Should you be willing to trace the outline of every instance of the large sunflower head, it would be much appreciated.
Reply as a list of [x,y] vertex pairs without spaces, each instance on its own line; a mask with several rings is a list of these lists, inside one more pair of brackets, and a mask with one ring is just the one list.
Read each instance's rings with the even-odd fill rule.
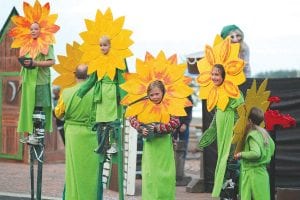
[[[205,57],[198,61],[197,65],[200,73],[197,79],[198,84],[199,82],[200,88],[199,97],[202,99],[207,99],[207,110],[210,111],[216,106],[222,110],[225,110],[230,98],[238,98],[240,94],[238,87],[238,85],[242,84],[245,80],[245,75],[243,71],[244,65],[244,61],[238,57],[240,47],[239,43],[231,43],[230,38],[223,39],[218,34],[215,39],[213,47],[206,45],[205,50]],[[218,85],[214,84],[212,77],[212,73],[213,69],[218,66],[219,68],[223,68],[224,74],[223,81]]]
[[[250,111],[253,107],[255,107],[260,108],[264,113],[268,108],[270,104],[269,100],[268,99],[270,95],[270,91],[266,91],[267,82],[266,78],[261,84],[258,90],[257,91],[256,80],[253,81],[251,88],[247,90],[246,96],[245,98],[245,102],[238,107],[237,110],[239,117],[239,118],[236,123],[234,129],[234,134],[233,138],[232,143],[237,144],[235,152],[237,152],[236,153],[241,151],[246,137],[246,127]],[[262,123],[261,126],[264,127],[265,123]]]
[[[128,106],[125,115],[126,117],[133,116],[137,116],[138,120],[143,123],[159,122],[164,123],[168,123],[171,115],[174,116],[185,116],[186,114],[184,107],[191,106],[191,102],[186,97],[193,93],[193,89],[188,86],[192,79],[184,76],[184,72],[186,68],[186,64],[177,64],[177,56],[174,55],[167,59],[163,51],[161,51],[155,59],[150,53],[146,53],[145,61],[138,59],[136,61],[136,73],[126,73],[125,78],[126,82],[119,86],[129,93],[122,99],[121,104]],[[161,101],[156,102],[156,101],[147,97],[153,88],[158,88],[164,93]]]
[[[11,19],[16,26],[9,31],[9,36],[13,37],[14,40],[11,46],[13,48],[20,48],[20,56],[23,56],[27,54],[32,58],[34,58],[40,53],[44,54],[44,55],[48,54],[48,49],[49,45],[56,43],[55,42],[54,34],[59,30],[59,26],[55,25],[58,15],[56,14],[50,14],[50,4],[46,3],[43,7],[39,2],[40,1],[35,1],[34,6],[32,6],[25,1],[23,4],[24,17],[20,16],[13,16]],[[33,29],[33,24],[38,29],[39,33],[37,37],[31,33],[31,29]]]
[[132,31],[122,28],[124,23],[125,17],[120,17],[115,20],[113,18],[111,10],[108,8],[104,14],[101,11],[97,10],[95,21],[90,20],[86,19],[85,21],[87,29],[87,31],[80,33],[81,38],[83,39],[83,43],[80,49],[84,52],[82,59],[83,62],[88,64],[88,75],[96,71],[97,71],[98,79],[102,79],[105,74],[113,81],[116,71],[116,69],[120,69],[124,70],[126,67],[124,59],[134,54],[129,50],[129,46],[133,44],[133,42],[130,38]]
[[80,45],[76,42],[73,42],[73,46],[69,44],[66,44],[66,52],[67,56],[58,55],[57,57],[58,57],[59,64],[54,65],[54,69],[59,75],[58,77],[54,79],[53,84],[53,85],[57,85],[61,87],[61,91],[65,88],[70,87],[76,84],[76,80],[75,73],[77,66],[81,64],[81,58],[83,54],[83,52],[79,49]]

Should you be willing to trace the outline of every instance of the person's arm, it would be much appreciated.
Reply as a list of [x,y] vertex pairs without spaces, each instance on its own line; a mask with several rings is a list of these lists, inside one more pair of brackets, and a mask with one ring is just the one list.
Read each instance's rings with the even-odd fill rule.
[[93,73],[89,76],[88,80],[86,80],[84,84],[81,86],[77,92],[77,96],[79,96],[81,98],[87,94],[87,93],[96,83],[98,79],[97,73],[95,72]]
[[202,135],[199,141],[198,147],[201,149],[204,149],[202,148],[206,147],[214,142],[217,136],[216,119],[216,114],[215,114],[210,125],[205,131]]
[[48,52],[48,53],[49,54],[45,55],[44,60],[32,60],[32,66],[44,68],[42,67],[50,67],[55,64],[55,58],[53,45],[49,45]]
[[136,117],[129,117],[129,121],[132,127],[136,129],[139,133],[141,133],[143,128],[143,124],[138,121]]
[[65,105],[61,96],[60,97],[56,106],[54,110],[55,116],[60,119],[62,119],[64,117],[65,111]]
[[177,128],[180,126],[180,122],[178,117],[171,116],[169,122],[165,124],[161,123],[155,125],[154,127],[154,131],[157,133],[163,134],[167,133],[171,133],[172,132]]
[[33,60],[32,62],[32,66],[39,67],[50,67],[55,64],[55,60],[50,59],[50,60],[41,61],[37,61]]
[[234,157],[248,160],[254,160],[259,159],[261,155],[261,151],[258,144],[257,143],[251,136],[248,141],[249,143],[250,150],[248,151],[244,151],[239,153]]

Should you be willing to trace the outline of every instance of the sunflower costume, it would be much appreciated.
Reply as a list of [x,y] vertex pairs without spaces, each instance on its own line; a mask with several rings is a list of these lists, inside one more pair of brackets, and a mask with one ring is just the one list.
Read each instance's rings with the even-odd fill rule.
[[[157,135],[153,137],[144,139],[142,162],[142,177],[143,181],[142,188],[142,200],[149,200],[157,199],[164,200],[174,200],[175,196],[176,180],[175,163],[171,132],[175,130],[180,124],[177,116],[186,116],[184,108],[192,104],[187,98],[193,91],[188,85],[192,79],[184,76],[184,72],[186,68],[186,64],[181,64],[177,65],[177,59],[176,55],[166,58],[164,53],[161,51],[156,58],[149,53],[146,54],[145,62],[139,59],[136,60],[136,73],[125,74],[125,78],[126,82],[120,86],[128,93],[122,100],[121,103],[128,106],[126,110],[125,116],[129,117],[131,125],[140,132],[141,128],[146,126],[152,123],[156,123],[154,131]],[[153,103],[147,96],[147,88],[153,81],[161,81],[165,87],[165,92],[161,102],[157,104]]]
[[[123,188],[123,171],[122,167],[123,163],[123,153],[121,127],[121,123],[123,123],[123,109],[119,102],[124,93],[119,86],[124,81],[123,74],[127,69],[126,58],[133,55],[129,47],[134,43],[130,38],[132,31],[123,28],[125,17],[123,16],[114,20],[110,7],[103,13],[98,9],[94,21],[87,19],[85,20],[87,31],[80,33],[83,43],[79,48],[83,53],[80,61],[88,65],[88,70],[89,78],[79,89],[77,95],[81,98],[85,96],[93,88],[93,108],[91,114],[95,122],[93,130],[97,131],[98,139],[98,147],[94,151],[100,155],[99,185],[98,198],[103,199],[102,175],[104,162],[108,157],[108,153],[118,156],[112,156],[112,163],[118,162],[118,183],[120,199],[124,199]],[[104,54],[101,41],[104,37],[109,44],[109,49]]]
[[[223,40],[218,34],[215,39],[213,47],[207,45],[205,48],[205,57],[199,61],[197,64],[200,74],[197,80],[200,86],[200,91],[199,95],[200,99],[207,100],[207,110],[211,111],[216,107],[216,112],[212,121],[208,129],[204,132],[202,137],[200,138],[199,147],[203,148],[213,143],[215,139],[217,139],[218,153],[217,163],[215,171],[214,184],[212,195],[214,197],[219,197],[222,189],[228,160],[231,160],[230,156],[231,142],[233,134],[233,128],[235,121],[236,108],[244,102],[243,96],[239,90],[238,85],[242,84],[245,80],[245,76],[243,72],[244,62],[238,57],[239,49],[239,44],[232,44],[229,37]],[[214,85],[211,76],[212,70],[216,64],[222,65],[225,72],[225,77],[223,83],[218,86]]]
[[[16,26],[9,31],[9,36],[13,37],[14,40],[11,46],[13,48],[20,48],[20,57],[24,57],[36,61],[55,60],[53,45],[55,42],[54,34],[59,30],[59,26],[55,25],[55,22],[57,18],[57,14],[50,14],[50,6],[48,2],[43,6],[36,0],[33,7],[25,1],[23,4],[23,9],[25,16],[13,16],[12,21]],[[35,106],[43,107],[43,110],[46,115],[46,119],[45,130],[49,132],[52,131],[52,123],[50,77],[50,71],[49,67],[40,67],[38,66],[32,69],[22,67],[21,71],[22,81],[22,89],[20,113],[17,132],[27,132],[31,134],[33,130],[33,126],[32,115],[33,115]],[[40,30],[40,35],[35,39],[32,38],[31,33],[31,25],[35,23],[39,24]]]

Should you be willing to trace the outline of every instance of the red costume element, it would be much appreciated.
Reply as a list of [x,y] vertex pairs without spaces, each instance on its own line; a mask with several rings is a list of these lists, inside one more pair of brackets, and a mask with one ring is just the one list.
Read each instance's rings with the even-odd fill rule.
[[[265,119],[266,129],[269,131],[273,131],[275,128],[275,126],[280,126],[283,128],[288,128],[294,126],[296,126],[296,120],[288,114],[283,114],[278,111],[279,110],[274,110],[268,109],[265,113]],[[268,101],[270,101],[270,104],[274,103],[278,103],[280,102],[280,98],[276,96],[273,96],[269,98]]]

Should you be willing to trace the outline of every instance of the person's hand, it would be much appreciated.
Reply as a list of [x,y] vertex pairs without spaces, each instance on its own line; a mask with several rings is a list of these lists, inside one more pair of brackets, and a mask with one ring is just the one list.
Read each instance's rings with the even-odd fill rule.
[[149,131],[150,129],[152,133],[154,129],[154,125],[148,125],[147,128],[145,127],[142,128],[142,133],[145,137],[146,136],[149,134]]
[[186,124],[182,124],[180,127],[179,131],[181,132],[179,133],[184,133],[185,132],[187,128]]
[[25,67],[29,67],[33,66],[33,61],[30,59],[25,59],[24,61],[24,65]]
[[241,152],[238,152],[238,153],[234,155],[234,159],[237,160],[241,158]]

